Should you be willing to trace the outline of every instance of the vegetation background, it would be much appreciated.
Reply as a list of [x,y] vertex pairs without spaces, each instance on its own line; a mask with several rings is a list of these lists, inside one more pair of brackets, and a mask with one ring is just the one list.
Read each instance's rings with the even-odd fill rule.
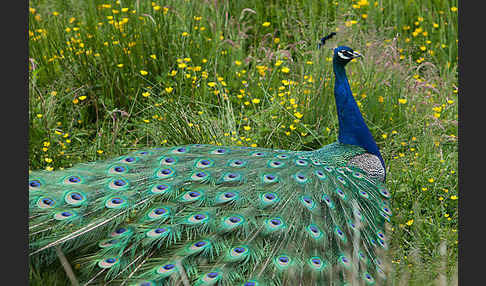
[[[391,285],[457,285],[457,262],[458,190],[457,167],[458,54],[457,0],[380,0],[376,1],[358,0],[339,1],[327,0],[247,0],[243,1],[175,0],[144,1],[136,0],[100,1],[30,0],[29,8],[29,169],[55,170],[69,167],[78,162],[91,161],[117,156],[138,148],[198,143],[253,146],[281,149],[305,150],[316,149],[337,139],[337,119],[333,95],[332,53],[329,48],[346,44],[365,56],[348,64],[348,70],[352,91],[387,163],[387,184],[393,195],[393,215],[390,226],[389,273]],[[30,269],[32,285],[64,285],[67,281],[62,270]],[[318,39],[334,30],[337,34],[324,49],[317,50]]]

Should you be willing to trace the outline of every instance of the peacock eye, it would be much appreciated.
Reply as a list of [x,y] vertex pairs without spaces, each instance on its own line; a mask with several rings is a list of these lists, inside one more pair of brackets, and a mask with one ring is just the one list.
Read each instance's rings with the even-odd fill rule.
[[272,194],[265,194],[265,198],[271,200],[272,200],[276,197]]
[[174,268],[176,266],[173,264],[168,264],[162,267],[165,268],[163,269],[169,270]]
[[81,181],[82,180],[78,177],[76,176],[72,176],[68,178],[68,181],[72,183],[77,183]]
[[41,182],[38,180],[33,180],[29,182],[29,186],[35,188],[35,187],[39,187],[41,186]]
[[125,170],[125,168],[123,167],[117,166],[119,167],[116,167],[113,169],[117,172],[124,172]]
[[205,243],[207,242],[201,241],[200,241],[196,243],[195,244],[196,247],[201,247],[207,244]]
[[167,229],[163,228],[157,228],[156,230],[155,228],[155,233],[159,233],[157,234],[162,233],[163,233],[167,231]]
[[276,225],[280,225],[281,223],[281,221],[277,219],[272,219],[271,222],[271,224]]
[[343,59],[346,60],[352,59],[353,57],[353,56],[349,51],[345,50],[341,51],[338,51],[338,56]]
[[123,186],[127,183],[126,182],[120,179],[119,180],[115,180],[114,183],[116,186]]

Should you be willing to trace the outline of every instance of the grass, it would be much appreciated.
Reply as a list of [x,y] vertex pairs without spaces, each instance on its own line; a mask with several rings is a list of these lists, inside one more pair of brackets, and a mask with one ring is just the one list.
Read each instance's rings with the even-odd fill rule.
[[[97,160],[117,156],[137,148],[195,143],[254,146],[283,149],[310,150],[335,141],[337,136],[337,119],[334,102],[331,50],[317,48],[319,38],[335,30],[339,34],[325,45],[348,45],[363,54],[364,58],[347,65],[351,88],[387,163],[387,185],[392,192],[394,213],[390,229],[390,281],[397,285],[429,285],[451,283],[457,276],[457,224],[458,220],[457,137],[457,1],[436,0],[422,1],[255,1],[83,1],[31,0],[29,18],[29,166],[31,170],[66,168],[78,162]],[[32,283],[63,276],[56,271],[40,273],[31,270]]]

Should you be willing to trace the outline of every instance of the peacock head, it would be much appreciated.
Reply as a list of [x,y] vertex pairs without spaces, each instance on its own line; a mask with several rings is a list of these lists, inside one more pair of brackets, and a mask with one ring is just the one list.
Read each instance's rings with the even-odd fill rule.
[[[340,46],[332,49],[334,52],[333,63],[340,64],[344,66],[345,65],[354,58],[361,57],[362,55],[354,51],[350,48],[346,46]],[[335,33],[337,32],[333,32],[328,35],[327,35],[320,39],[318,46],[319,50],[323,45],[324,47],[325,42],[337,34]]]
[[362,55],[354,51],[350,48],[346,46],[340,46],[336,48],[334,48],[334,51],[333,62],[336,63],[340,64],[345,65],[350,61],[355,58],[360,57],[362,57]]

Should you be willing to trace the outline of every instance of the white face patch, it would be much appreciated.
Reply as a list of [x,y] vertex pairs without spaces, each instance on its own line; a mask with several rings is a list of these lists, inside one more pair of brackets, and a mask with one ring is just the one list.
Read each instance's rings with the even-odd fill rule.
[[346,60],[348,60],[352,58],[352,54],[350,52],[346,51],[338,51],[338,56],[343,59]]

